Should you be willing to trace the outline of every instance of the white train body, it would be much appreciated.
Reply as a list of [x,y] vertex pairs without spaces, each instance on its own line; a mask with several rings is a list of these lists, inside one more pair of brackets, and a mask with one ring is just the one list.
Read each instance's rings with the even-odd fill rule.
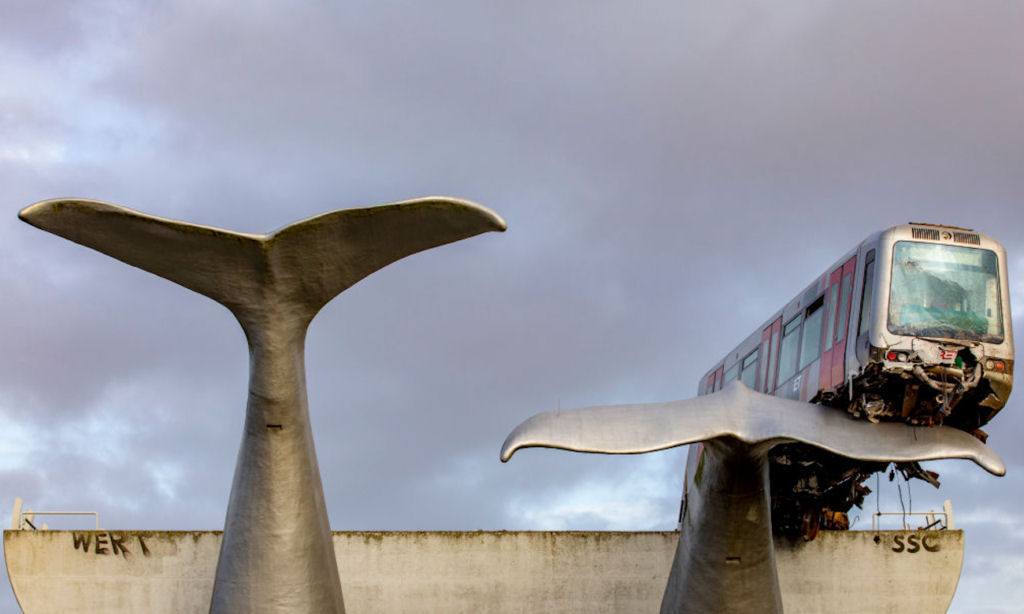
[[[971,432],[983,440],[986,435],[981,429],[1005,404],[1012,387],[1014,352],[1005,252],[997,240],[964,228],[912,223],[877,232],[848,252],[708,371],[700,381],[699,394],[713,393],[734,378],[761,392],[833,406],[869,420],[897,420],[923,425],[944,424]],[[783,449],[773,462],[773,499],[779,496],[776,524],[784,530],[801,521],[805,537],[815,523],[860,502],[868,490],[860,484],[880,467],[853,464],[796,449]],[[937,483],[933,476],[913,464],[899,467],[903,473]],[[792,496],[783,489],[796,488]]]

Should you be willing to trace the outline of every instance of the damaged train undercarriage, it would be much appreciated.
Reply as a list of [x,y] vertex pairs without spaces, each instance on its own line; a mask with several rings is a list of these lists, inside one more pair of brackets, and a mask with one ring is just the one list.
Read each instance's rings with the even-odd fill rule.
[[[846,411],[855,418],[874,422],[895,421],[923,427],[946,425],[966,431],[985,443],[988,434],[980,428],[1005,405],[1012,383],[1012,361],[987,359],[979,355],[981,346],[950,347],[948,342],[918,339],[914,351],[874,348],[866,369],[841,389],[820,394],[811,401]],[[776,533],[812,540],[820,529],[844,530],[850,527],[848,512],[854,506],[861,507],[865,498],[872,490],[863,484],[875,473],[887,471],[890,482],[898,475],[907,480],[915,478],[939,488],[938,474],[924,469],[917,463],[869,463],[853,460],[801,444],[785,444],[774,449],[771,459],[773,526]],[[945,362],[926,363],[924,359],[934,352],[949,357]]]

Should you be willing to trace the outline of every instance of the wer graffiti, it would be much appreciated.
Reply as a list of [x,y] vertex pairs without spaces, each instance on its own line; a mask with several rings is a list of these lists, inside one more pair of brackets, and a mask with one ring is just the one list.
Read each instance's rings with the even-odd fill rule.
[[[72,533],[74,550],[80,550],[84,553],[88,553],[91,547],[94,554],[101,555],[115,555],[120,554],[125,558],[133,552],[125,544],[125,536],[109,532],[89,532],[79,533]],[[147,557],[151,554],[142,536],[135,536],[138,546],[137,552]],[[129,538],[129,543],[134,547]]]

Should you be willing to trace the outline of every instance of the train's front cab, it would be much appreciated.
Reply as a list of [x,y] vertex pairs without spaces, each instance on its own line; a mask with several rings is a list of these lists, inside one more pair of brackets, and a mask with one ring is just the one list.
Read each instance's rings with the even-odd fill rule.
[[851,411],[872,419],[895,419],[920,424],[943,423],[973,432],[991,419],[1005,404],[1011,389],[1014,357],[1005,250],[995,239],[963,228],[914,223],[890,228],[867,240],[861,247],[864,281],[861,304],[862,328],[849,357],[857,372],[850,388]]

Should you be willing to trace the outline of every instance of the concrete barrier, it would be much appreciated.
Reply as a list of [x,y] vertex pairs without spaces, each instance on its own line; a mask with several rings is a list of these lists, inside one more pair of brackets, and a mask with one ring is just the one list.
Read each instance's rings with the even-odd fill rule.
[[[348,614],[427,612],[564,612],[597,613],[658,611],[678,535],[674,532],[335,532],[333,536]],[[208,612],[221,532],[102,531],[4,531],[7,570],[20,606],[26,614],[128,613],[179,614]],[[954,594],[963,560],[962,531],[822,531],[814,542],[776,540],[780,582],[786,612],[945,612]]]
[[961,575],[964,549],[963,531],[822,531],[813,542],[776,540],[776,554],[785,611],[811,613],[838,612],[863,614],[947,612]]

